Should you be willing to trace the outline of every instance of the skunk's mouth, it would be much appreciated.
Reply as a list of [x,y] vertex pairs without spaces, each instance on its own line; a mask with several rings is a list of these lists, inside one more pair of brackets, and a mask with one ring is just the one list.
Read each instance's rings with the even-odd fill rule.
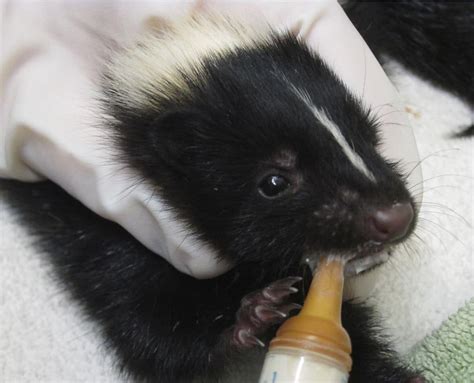
[[357,256],[348,262],[345,267],[345,276],[349,277],[360,274],[373,268],[387,261],[391,254],[389,250],[383,250],[374,254],[361,256]]
[[355,255],[347,261],[345,268],[345,276],[349,277],[363,273],[387,261],[391,254],[391,248],[383,244],[371,242],[368,242],[355,251]]
[[[370,270],[380,265],[388,260],[391,256],[392,250],[386,246],[379,244],[370,243],[359,248],[352,253],[338,254],[340,255],[335,254],[332,256],[336,256],[346,261],[345,270],[345,276],[348,277],[354,276]],[[305,258],[305,262],[309,265],[314,272],[317,267],[318,261],[325,255],[319,254],[319,256]]]

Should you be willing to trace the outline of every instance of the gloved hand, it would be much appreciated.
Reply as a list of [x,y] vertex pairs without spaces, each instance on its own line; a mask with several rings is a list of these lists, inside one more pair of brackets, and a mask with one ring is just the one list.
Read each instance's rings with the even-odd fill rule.
[[[125,2],[34,2],[13,1],[2,3],[3,36],[1,73],[2,85],[0,140],[0,176],[27,181],[37,181],[44,178],[51,179],[98,214],[121,225],[147,247],[165,258],[179,270],[198,278],[209,278],[223,273],[232,266],[215,260],[210,250],[187,237],[182,225],[163,207],[159,198],[150,198],[152,192],[136,181],[135,175],[114,163],[112,152],[104,144],[107,134],[100,126],[98,119],[99,78],[104,52],[111,41],[133,42],[153,19],[154,28],[160,20],[164,26],[168,20],[208,8],[238,16],[242,14],[259,22],[264,20],[277,29],[289,29],[300,36],[322,57],[353,93],[376,112],[382,122],[383,154],[389,159],[402,161],[408,171],[418,162],[418,155],[413,135],[394,89],[377,61],[335,0],[277,3],[266,1],[243,3],[227,3],[220,1],[138,2],[131,5]],[[419,167],[411,173],[408,183],[413,185],[422,179]]]

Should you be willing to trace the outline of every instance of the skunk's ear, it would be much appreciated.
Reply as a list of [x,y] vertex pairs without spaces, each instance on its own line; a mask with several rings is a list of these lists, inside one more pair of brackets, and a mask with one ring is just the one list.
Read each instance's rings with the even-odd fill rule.
[[167,112],[154,121],[150,130],[150,139],[158,157],[165,163],[177,170],[184,171],[186,167],[194,162],[196,154],[196,137],[208,127],[209,122],[202,113],[191,110],[178,110]]

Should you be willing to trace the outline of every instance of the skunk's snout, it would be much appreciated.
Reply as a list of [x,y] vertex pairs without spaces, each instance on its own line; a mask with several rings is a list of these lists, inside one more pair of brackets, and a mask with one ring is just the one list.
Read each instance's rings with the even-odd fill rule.
[[411,203],[407,202],[403,203],[398,203],[386,208],[379,208],[370,213],[369,213],[367,221],[367,237],[371,240],[384,243],[395,241],[404,237],[410,229],[414,216],[414,211]]
[[312,212],[312,218],[309,222],[309,234],[306,245],[310,251],[320,248],[338,250],[362,252],[367,255],[369,248],[374,249],[381,246],[393,244],[406,238],[413,228],[415,221],[415,210],[411,201],[407,200],[393,203],[381,200],[372,203],[373,198],[363,198],[353,193],[350,202],[346,195],[330,203],[322,204],[320,208]]

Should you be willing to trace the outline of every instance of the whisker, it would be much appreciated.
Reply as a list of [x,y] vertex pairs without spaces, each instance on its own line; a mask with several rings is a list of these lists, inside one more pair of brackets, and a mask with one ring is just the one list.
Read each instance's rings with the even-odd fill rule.
[[420,217],[419,219],[436,226],[443,230],[444,231],[455,239],[460,243],[466,248],[467,248],[467,245],[462,241],[457,236],[447,229],[440,224],[434,221],[427,219],[423,217]]
[[392,122],[384,122],[384,125],[392,125],[396,126],[407,127],[407,124],[398,123]]
[[415,237],[422,242],[422,244],[428,247],[430,246],[428,244],[418,233],[414,232],[412,233],[414,237]]
[[363,86],[362,95],[362,99],[364,99],[366,86],[367,68],[367,47],[364,47],[364,73]]
[[[376,116],[377,114],[379,109],[386,107],[388,107],[400,111],[391,103],[383,103],[385,104],[381,104],[373,106],[372,109],[375,114]],[[377,117],[378,119],[378,116]]]
[[469,226],[473,225],[468,221],[468,220],[455,210],[446,205],[436,202],[434,202],[424,201],[423,204],[424,205],[428,207],[438,207],[442,209],[445,209],[449,211],[459,218],[459,219],[464,220],[465,223]]
[[[414,166],[408,173],[409,174],[405,175],[405,179],[407,179],[411,176],[415,169],[421,165],[428,159],[430,159],[434,157],[441,158],[450,158],[444,155],[440,155],[440,153],[443,153],[453,151],[458,151],[461,149],[457,148],[451,148],[449,149],[445,149],[434,152],[427,155],[418,161],[417,162]],[[424,179],[417,183],[411,186],[409,190],[421,184],[423,184],[429,180],[430,180],[445,176],[453,176],[466,177],[471,178],[468,176],[456,174],[451,174],[447,173],[449,174],[445,174],[432,177],[428,179]]]
[[132,183],[122,190],[117,194],[117,198],[118,196],[120,201],[126,198],[136,190],[136,188],[140,186],[145,180],[145,178],[140,178],[142,179],[138,179],[133,183]]
[[415,187],[426,183],[426,182],[437,179],[443,177],[458,177],[470,179],[474,179],[474,177],[473,177],[466,175],[457,174],[449,173],[445,173],[447,174],[443,174],[435,176],[425,179],[417,183],[410,186],[411,187],[407,189],[410,191]]
[[[391,111],[383,114],[383,115],[378,116],[379,119],[380,117],[380,119],[385,117],[386,116],[396,113],[402,113],[402,111],[398,109],[394,108],[395,109]],[[395,124],[396,123],[384,122],[383,123],[384,125],[393,124]]]
[[[432,241],[435,241],[439,243],[445,249],[443,250],[447,252],[448,250],[445,244],[440,239],[438,235],[434,232],[429,229],[421,224],[417,226],[417,230],[420,231],[427,233]],[[431,250],[433,249],[433,243],[431,242],[432,243],[428,245]]]
[[420,213],[420,217],[422,217],[422,214],[426,214],[439,215],[447,217],[454,218],[460,221],[464,224],[469,227],[472,227],[466,220],[455,215],[450,214],[439,211],[429,211],[425,210]]
[[459,190],[460,188],[458,186],[452,185],[439,185],[426,189],[422,190],[416,193],[412,193],[410,194],[414,197],[424,194],[428,193],[428,192],[442,188],[448,188],[455,189]]

